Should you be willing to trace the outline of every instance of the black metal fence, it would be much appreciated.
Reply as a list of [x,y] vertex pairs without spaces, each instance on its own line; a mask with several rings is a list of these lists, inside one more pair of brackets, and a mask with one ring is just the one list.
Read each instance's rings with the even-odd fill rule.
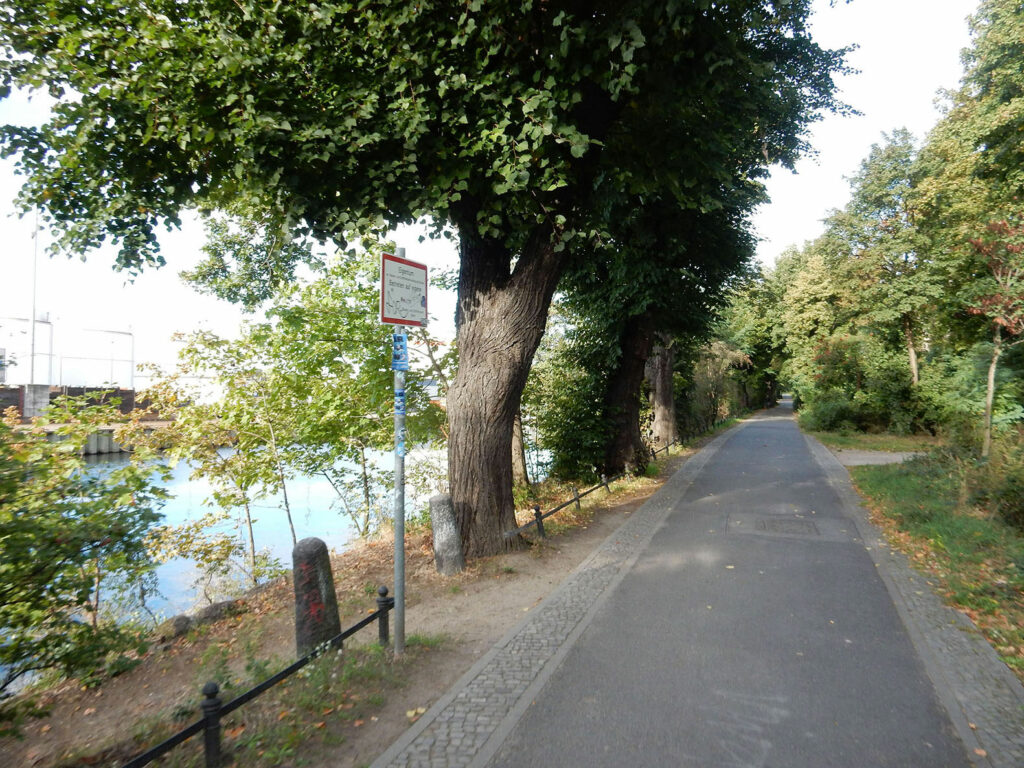
[[204,736],[205,768],[221,768],[221,719],[292,675],[328,650],[340,648],[345,640],[374,622],[378,623],[379,643],[386,646],[389,642],[389,622],[388,615],[394,606],[394,598],[388,596],[388,589],[383,586],[378,589],[377,610],[367,616],[363,620],[343,631],[312,653],[308,654],[264,681],[225,704],[219,697],[219,687],[216,682],[208,682],[202,689],[204,698],[201,703],[202,717],[166,740],[125,764],[122,768],[140,768],[161,757],[188,739],[202,732]]
[[655,459],[660,452],[666,452],[672,447],[676,445],[681,445],[686,439],[682,439],[676,438],[663,447],[656,449],[652,452],[652,457]]
[[[609,484],[624,477],[626,473],[621,473],[609,478],[602,473],[600,483],[583,491],[579,491],[574,485],[570,486],[573,494],[572,498],[545,512],[541,512],[539,504],[533,507],[534,520],[527,523],[515,529],[503,533],[506,539],[516,536],[535,526],[540,537],[546,537],[543,520],[574,504],[579,511],[581,507],[580,500],[603,487],[610,493]],[[657,456],[660,452],[666,452],[672,447],[684,441],[674,440],[668,444],[653,451],[652,458]]]

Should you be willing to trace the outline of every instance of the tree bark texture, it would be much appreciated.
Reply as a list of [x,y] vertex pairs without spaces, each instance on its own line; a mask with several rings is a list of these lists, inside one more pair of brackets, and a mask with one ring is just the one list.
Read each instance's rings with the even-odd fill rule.
[[652,431],[656,449],[661,449],[678,438],[673,387],[673,374],[674,352],[671,346],[671,339],[659,335],[646,365],[646,376],[648,384],[651,410],[653,415]]
[[604,402],[605,411],[612,431],[606,451],[604,471],[610,476],[624,471],[635,472],[645,467],[650,455],[641,435],[639,419],[641,388],[647,361],[654,342],[653,323],[648,315],[631,316],[626,322],[620,336],[621,354],[616,368],[610,374]]
[[526,459],[524,438],[521,413],[521,409],[515,413],[513,424],[512,443],[512,461],[513,483],[515,487],[528,487],[530,483]]
[[460,359],[457,373],[448,392],[450,490],[466,556],[484,556],[522,547],[521,538],[505,539],[504,532],[516,528],[512,490],[512,439],[513,423],[533,357],[545,329],[549,305],[563,267],[562,255],[551,247],[548,232],[537,232],[524,246],[514,268],[510,270],[511,254],[502,243],[473,238],[471,227],[461,227],[461,264],[456,324]]
[[994,404],[995,381],[998,362],[1002,352],[1002,340],[1001,327],[997,324],[994,331],[993,342],[993,351],[988,370],[984,417],[984,428],[981,458],[988,458],[991,452],[992,436],[992,423]]
[[258,586],[258,580],[256,560],[256,553],[250,504],[247,500],[244,505],[246,528],[248,534],[249,552],[248,551],[251,571],[250,577],[254,588]]
[[905,315],[903,319],[903,326],[912,383],[916,387],[919,383],[919,367],[912,322],[910,316]]

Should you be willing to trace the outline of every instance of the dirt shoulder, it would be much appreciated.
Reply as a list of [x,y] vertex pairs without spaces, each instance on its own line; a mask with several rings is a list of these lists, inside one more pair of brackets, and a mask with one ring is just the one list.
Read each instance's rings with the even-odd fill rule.
[[[385,669],[373,676],[357,677],[343,691],[306,689],[288,695],[285,683],[238,711],[239,718],[225,723],[226,751],[231,752],[233,738],[248,751],[237,762],[252,765],[365,766],[397,739],[421,710],[437,701],[488,649],[531,610],[694,453],[695,449],[676,449],[671,457],[660,459],[660,476],[622,481],[589,496],[582,512],[570,508],[546,521],[549,537],[524,551],[473,561],[465,573],[445,578],[434,571],[429,532],[407,536],[406,630],[411,649],[402,660],[386,659]],[[234,681],[235,695],[294,660],[294,605],[290,580],[284,579],[246,600],[240,614],[192,629],[182,637],[157,643],[137,667],[95,688],[84,688],[76,681],[66,681],[41,697],[51,708],[51,716],[25,725],[22,740],[0,740],[0,764],[39,767],[119,764],[194,720],[201,687],[209,679]],[[393,582],[392,541],[366,542],[335,558],[335,579],[343,626],[349,626],[375,607],[376,586]],[[170,764],[191,764],[197,750],[186,744]],[[377,633],[371,627],[355,643],[372,643]]]
[[829,447],[829,449],[844,466],[848,467],[855,466],[900,463],[923,454],[917,452],[852,449]]

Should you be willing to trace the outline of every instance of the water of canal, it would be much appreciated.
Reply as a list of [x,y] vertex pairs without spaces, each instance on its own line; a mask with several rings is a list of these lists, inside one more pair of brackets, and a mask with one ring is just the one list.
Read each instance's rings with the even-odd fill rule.
[[[336,504],[337,494],[324,477],[298,477],[288,481],[287,492],[297,537],[315,536],[325,541],[329,548],[339,551],[355,536],[355,530]],[[202,595],[194,584],[198,573],[195,562],[187,559],[175,559],[157,567],[158,595],[147,596],[147,605],[154,613],[168,617],[185,611],[202,602]],[[166,525],[177,525],[199,517],[210,510],[207,500],[212,499],[212,489],[208,481],[190,479],[191,468],[183,462],[175,467],[169,480],[162,484],[169,496],[161,510]],[[259,499],[252,506],[254,536],[257,551],[266,549],[287,568],[291,566],[292,539],[281,495]],[[126,463],[129,459],[125,454],[99,457],[89,462],[99,471]],[[239,508],[237,518],[243,515]]]

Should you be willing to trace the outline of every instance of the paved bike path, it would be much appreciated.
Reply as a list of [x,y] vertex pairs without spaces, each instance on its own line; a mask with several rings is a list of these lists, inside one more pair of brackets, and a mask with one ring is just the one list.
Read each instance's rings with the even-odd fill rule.
[[989,684],[1007,688],[984,698],[1000,702],[991,738],[968,727],[973,705],[940,672],[947,660],[927,650],[914,605],[895,599],[891,573],[865,523],[856,518],[842,480],[798,430],[787,407],[769,411],[722,436],[688,462],[680,472],[541,606],[471,670],[414,728],[373,765],[604,766],[851,766],[951,767],[1016,765],[1018,724],[1003,722],[1024,704],[1019,684],[991,666],[995,656],[972,647]]

